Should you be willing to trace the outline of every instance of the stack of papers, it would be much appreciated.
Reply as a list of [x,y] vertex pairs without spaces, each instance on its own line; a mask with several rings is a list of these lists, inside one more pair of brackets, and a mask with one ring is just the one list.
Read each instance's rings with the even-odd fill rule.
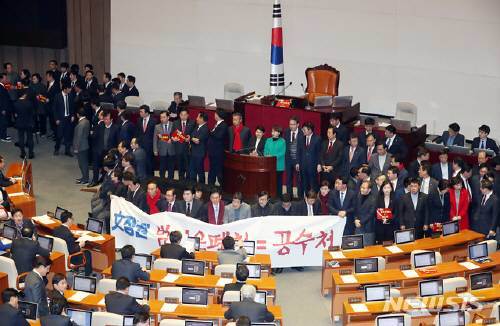
[[222,287],[233,282],[234,281],[230,278],[220,278],[217,282],[217,284],[215,284],[219,287]]
[[179,304],[175,304],[165,303],[162,305],[161,312],[166,313],[174,312],[176,309],[178,305]]
[[358,282],[355,276],[353,275],[341,275],[341,280],[342,278],[343,283],[356,283]]
[[358,303],[354,304],[351,304],[351,308],[352,308],[354,312],[358,313],[365,312],[369,312],[368,307],[363,303]]
[[88,234],[92,232],[84,230],[74,230],[76,231],[72,231],[72,233],[78,236],[83,236]]
[[479,268],[479,266],[471,262],[460,262],[462,263],[458,263],[462,266],[468,269],[469,270],[473,270]]
[[69,298],[68,297],[68,301],[71,301],[80,302],[88,296],[90,295],[90,293],[79,291],[78,291],[74,294]]
[[405,276],[407,278],[415,278],[419,277],[418,273],[414,270],[403,270],[402,272]]
[[88,241],[93,242],[98,241],[102,241],[106,239],[102,236],[96,236],[96,237],[89,235],[84,235],[80,237],[79,237],[77,241],[79,242]]
[[389,246],[385,248],[390,251],[392,253],[400,253],[404,251],[396,245],[391,245],[393,246]]
[[26,193],[22,192],[17,192],[15,193],[11,193],[7,195],[10,197],[14,197],[26,195]]
[[333,260],[334,259],[344,259],[346,258],[342,251],[331,251],[333,252],[329,252]]
[[40,216],[32,217],[32,219],[36,222],[40,223],[41,224],[53,224],[57,222],[52,219],[52,218],[46,215],[44,215]]
[[170,273],[166,275],[161,281],[167,283],[174,283],[179,277],[179,275],[178,274],[174,274]]

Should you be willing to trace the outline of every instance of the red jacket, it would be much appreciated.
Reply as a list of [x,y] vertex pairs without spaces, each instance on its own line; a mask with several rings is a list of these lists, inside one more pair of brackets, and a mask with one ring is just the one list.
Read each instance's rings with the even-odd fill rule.
[[450,221],[456,216],[460,216],[461,218],[460,223],[459,221],[460,230],[469,229],[469,220],[468,213],[470,202],[471,201],[467,190],[465,187],[460,190],[460,197],[458,205],[458,211],[457,208],[457,199],[455,193],[455,189],[450,188],[449,192],[450,202]]

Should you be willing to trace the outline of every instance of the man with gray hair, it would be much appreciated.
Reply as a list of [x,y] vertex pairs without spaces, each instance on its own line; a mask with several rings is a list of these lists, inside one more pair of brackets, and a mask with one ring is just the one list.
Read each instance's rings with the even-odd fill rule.
[[252,323],[266,322],[270,322],[274,321],[274,315],[268,310],[266,305],[259,303],[255,302],[256,289],[253,285],[245,284],[240,290],[242,299],[241,302],[232,302],[229,309],[224,314],[225,318],[228,319],[237,320],[241,316],[247,316]]

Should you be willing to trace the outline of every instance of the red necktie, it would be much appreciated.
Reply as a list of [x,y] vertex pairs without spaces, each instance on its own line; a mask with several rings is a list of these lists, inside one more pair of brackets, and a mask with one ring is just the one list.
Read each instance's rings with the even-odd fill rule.
[[330,152],[332,147],[332,142],[329,142],[329,143],[328,147],[327,152]]
[[372,154],[372,150],[370,146],[368,149],[368,155],[367,159],[369,162]]

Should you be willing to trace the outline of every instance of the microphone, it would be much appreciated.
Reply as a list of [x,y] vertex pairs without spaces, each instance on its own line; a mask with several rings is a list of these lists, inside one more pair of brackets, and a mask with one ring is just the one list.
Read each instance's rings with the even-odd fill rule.
[[282,95],[285,91],[286,89],[292,85],[292,81],[290,81],[288,85],[285,87],[277,94],[274,96]]
[[300,84],[302,88],[304,94],[306,94],[306,89],[305,91],[304,84],[302,83]]

